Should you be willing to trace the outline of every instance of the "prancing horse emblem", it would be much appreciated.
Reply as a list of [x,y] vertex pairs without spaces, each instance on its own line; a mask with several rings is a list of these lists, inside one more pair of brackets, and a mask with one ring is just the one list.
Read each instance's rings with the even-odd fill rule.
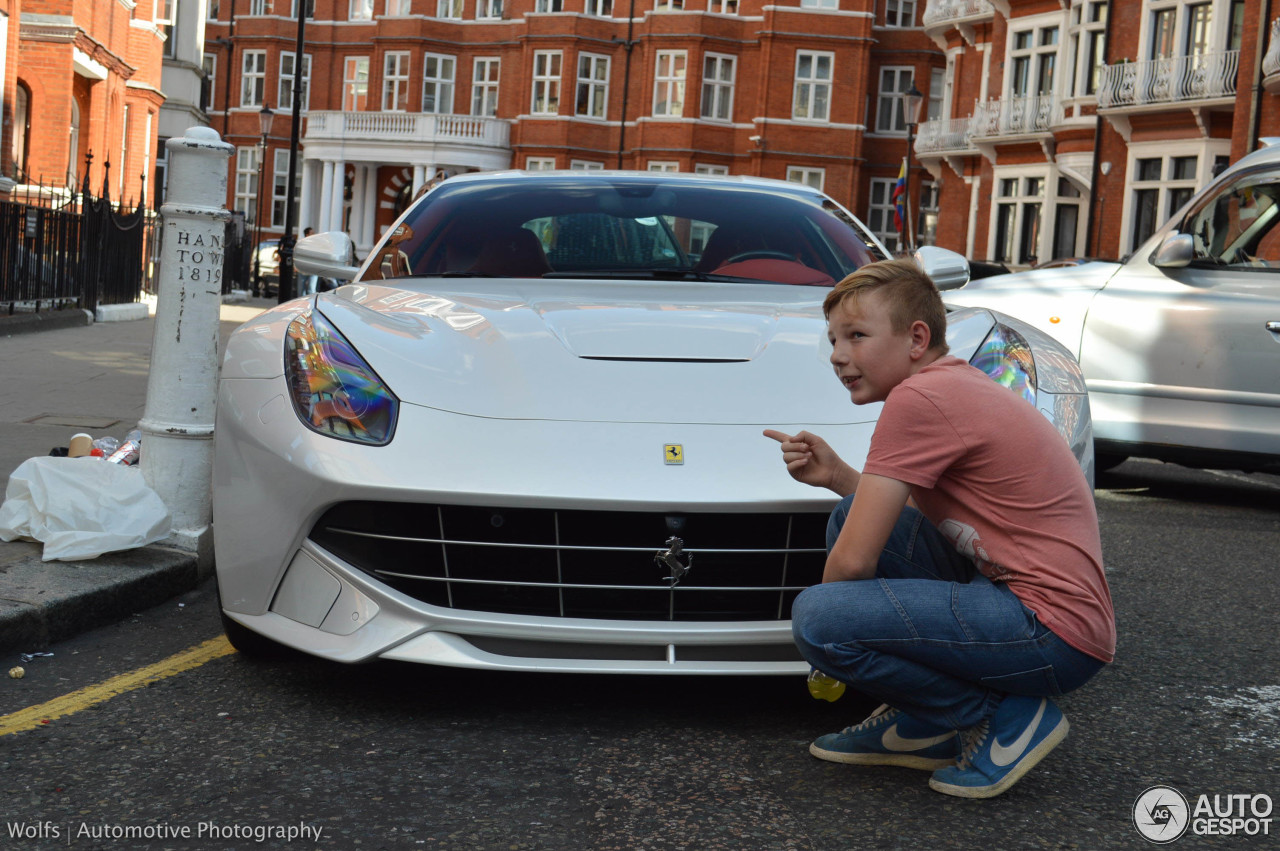
[[690,570],[692,561],[692,554],[683,551],[683,542],[681,538],[672,536],[665,541],[667,549],[658,551],[654,557],[654,562],[670,571],[670,575],[664,578],[669,582],[671,587],[675,587]]

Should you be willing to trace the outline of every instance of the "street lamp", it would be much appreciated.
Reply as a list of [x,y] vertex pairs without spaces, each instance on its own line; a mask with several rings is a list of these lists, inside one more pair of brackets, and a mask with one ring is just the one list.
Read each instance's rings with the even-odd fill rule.
[[911,205],[911,162],[914,131],[919,122],[924,96],[913,83],[911,88],[905,95],[905,113],[907,128],[907,149],[904,204],[904,234],[907,252],[915,251],[914,223]]
[[255,215],[254,263],[253,276],[255,293],[260,296],[264,294],[260,276],[260,256],[262,224],[262,205],[264,170],[267,148],[267,141],[272,125],[274,114],[268,103],[264,101],[264,105],[259,114],[261,136],[258,146],[258,157],[257,196]]

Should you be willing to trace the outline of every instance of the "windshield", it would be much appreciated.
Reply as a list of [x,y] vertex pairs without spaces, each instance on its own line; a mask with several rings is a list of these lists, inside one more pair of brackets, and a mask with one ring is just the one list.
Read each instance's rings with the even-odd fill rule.
[[418,276],[650,278],[772,282],[827,287],[863,265],[886,257],[872,237],[843,209],[814,190],[746,184],[733,181],[655,179],[638,177],[565,175],[533,178],[517,176],[442,184],[431,192],[385,240],[361,280]]
[[1187,214],[1183,228],[1194,237],[1194,265],[1229,266],[1242,269],[1274,269],[1280,262],[1280,202],[1280,180],[1272,167],[1264,170],[1243,173],[1239,178],[1208,197]]

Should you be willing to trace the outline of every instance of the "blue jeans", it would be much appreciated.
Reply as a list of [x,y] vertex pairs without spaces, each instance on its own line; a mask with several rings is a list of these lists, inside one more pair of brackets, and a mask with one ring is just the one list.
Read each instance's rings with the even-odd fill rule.
[[[804,590],[793,605],[793,635],[800,652],[814,667],[919,720],[956,730],[972,727],[994,712],[1004,694],[1056,697],[1080,686],[1102,668],[1104,663],[1072,647],[1046,628],[1004,583],[993,583],[978,572],[972,561],[958,552],[917,509],[907,506],[901,514],[879,560],[875,579],[824,583]],[[853,497],[844,498],[833,512],[827,529],[827,549],[832,548],[846,517]]]

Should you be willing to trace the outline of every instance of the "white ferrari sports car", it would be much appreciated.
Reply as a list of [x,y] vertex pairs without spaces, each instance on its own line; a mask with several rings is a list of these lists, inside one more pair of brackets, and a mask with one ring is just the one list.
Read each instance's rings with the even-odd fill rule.
[[[281,644],[344,663],[383,659],[488,669],[657,674],[788,674],[808,672],[792,643],[788,611],[796,595],[822,576],[824,527],[835,496],[792,481],[764,428],[820,433],[855,466],[864,458],[880,406],[855,407],[833,379],[821,303],[833,283],[887,251],[850,213],[812,187],[769,180],[644,173],[500,173],[467,174],[441,182],[411,206],[358,269],[350,266],[350,242],[339,232],[308,237],[296,247],[299,270],[351,283],[281,305],[244,324],[229,340],[221,373],[215,444],[214,523],[218,587],[227,634],[246,653]],[[950,314],[949,345],[1052,419],[1091,477],[1092,447],[1088,401],[1076,363],[1060,344],[1035,329],[980,308]],[[963,284],[968,268],[958,255],[930,248],[919,259],[941,285]]]

